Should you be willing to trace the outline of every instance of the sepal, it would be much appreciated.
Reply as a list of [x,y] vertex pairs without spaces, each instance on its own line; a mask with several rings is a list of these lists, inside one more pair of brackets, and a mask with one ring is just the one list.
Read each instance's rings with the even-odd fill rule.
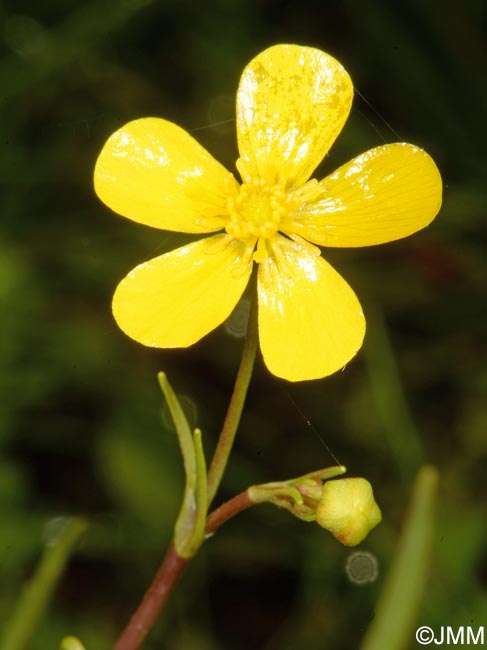
[[255,503],[269,502],[279,507],[286,509],[299,519],[309,522],[316,521],[316,510],[322,493],[323,481],[341,475],[347,471],[343,465],[318,470],[302,476],[285,481],[268,483],[263,485],[253,486],[248,489],[249,498]]

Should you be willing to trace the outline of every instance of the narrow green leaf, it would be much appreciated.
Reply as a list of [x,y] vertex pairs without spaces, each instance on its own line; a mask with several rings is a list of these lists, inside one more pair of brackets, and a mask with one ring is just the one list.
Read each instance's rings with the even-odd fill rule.
[[45,549],[34,575],[25,588],[23,593],[0,641],[0,649],[5,650],[23,650],[27,648],[30,640],[34,635],[37,627],[48,605],[56,586],[60,579],[70,556],[80,538],[87,528],[88,524],[84,519],[76,517],[68,520],[58,537],[50,542]]
[[360,650],[404,650],[409,647],[418,611],[428,576],[432,553],[435,527],[435,510],[438,485],[438,472],[434,466],[423,466],[417,474],[410,503],[410,508],[389,573],[387,577],[379,600],[375,617],[369,628]]
[[208,504],[207,503],[207,482],[206,465],[202,443],[202,438],[200,429],[195,429],[194,435],[195,463],[195,473],[187,482],[182,505],[178,517],[175,528],[174,544],[179,555],[185,558],[193,557],[204,539]]
[[170,384],[164,372],[158,372],[158,379],[160,386],[168,405],[176,430],[178,437],[184,464],[187,480],[191,482],[191,486],[194,490],[195,482],[196,470],[195,451],[192,433],[179,401]]
[[180,404],[166,377],[165,373],[161,372],[158,375],[158,380],[166,400],[174,422],[179,441],[184,463],[186,478],[183,500],[175,526],[174,544],[179,555],[186,558],[192,557],[203,541],[207,512],[207,481],[206,464],[202,444],[201,430],[196,429],[193,435]]

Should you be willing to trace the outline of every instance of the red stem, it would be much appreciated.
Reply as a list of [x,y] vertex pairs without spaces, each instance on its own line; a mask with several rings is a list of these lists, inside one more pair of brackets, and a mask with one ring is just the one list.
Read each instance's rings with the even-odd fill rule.
[[255,502],[251,501],[248,494],[247,490],[224,503],[208,515],[205,531],[206,535],[210,535],[216,531],[220,526],[234,516],[255,504]]
[[113,647],[113,650],[134,650],[138,649],[152,627],[174,586],[183,572],[190,559],[181,558],[177,553],[172,543],[149,589],[121,635]]
[[[172,543],[153,581],[120,637],[113,646],[113,650],[138,650],[152,627],[166,602],[172,590],[192,558],[184,558],[179,556]],[[208,515],[205,531],[206,535],[211,535],[226,521],[255,503],[250,500],[247,490],[222,505]]]

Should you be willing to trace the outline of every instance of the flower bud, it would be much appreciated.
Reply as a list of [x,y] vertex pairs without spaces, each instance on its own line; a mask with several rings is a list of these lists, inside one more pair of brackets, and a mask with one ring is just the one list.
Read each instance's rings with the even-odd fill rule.
[[328,530],[345,546],[355,546],[365,539],[368,534],[381,520],[381,512],[374,499],[372,488],[369,482],[362,478],[346,478],[326,482],[323,486],[322,494],[316,512],[316,521],[319,525]]
[[72,636],[64,638],[61,644],[60,650],[85,650],[84,646],[81,643],[78,639]]

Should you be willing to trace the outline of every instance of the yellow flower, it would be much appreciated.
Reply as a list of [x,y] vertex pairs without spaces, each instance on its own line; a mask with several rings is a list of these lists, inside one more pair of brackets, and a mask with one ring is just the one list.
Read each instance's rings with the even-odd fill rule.
[[343,544],[347,546],[354,546],[363,541],[370,531],[380,523],[382,517],[380,509],[375,501],[371,485],[365,478],[348,478],[330,481],[324,484],[320,500],[316,510],[316,521],[319,525],[328,530]]
[[136,120],[124,125],[107,140],[95,167],[95,189],[101,199],[116,212],[135,221],[160,229],[199,234],[220,232],[136,266],[119,285],[113,299],[113,314],[122,331],[147,346],[166,348],[191,346],[230,316],[249,280],[254,262],[258,263],[259,340],[265,363],[273,374],[291,381],[320,378],[341,369],[360,349],[365,331],[365,320],[358,299],[343,278],[322,258],[318,246],[343,247],[366,246],[396,240],[427,226],[438,212],[441,202],[441,177],[432,159],[418,147],[400,142],[371,149],[320,181],[309,179],[343,127],[352,105],[353,85],[346,71],[334,58],[316,49],[291,45],[276,45],[259,54],[244,68],[237,94],[237,136],[240,156],[236,165],[243,183],[239,182],[185,131],[173,123],[155,117]]

